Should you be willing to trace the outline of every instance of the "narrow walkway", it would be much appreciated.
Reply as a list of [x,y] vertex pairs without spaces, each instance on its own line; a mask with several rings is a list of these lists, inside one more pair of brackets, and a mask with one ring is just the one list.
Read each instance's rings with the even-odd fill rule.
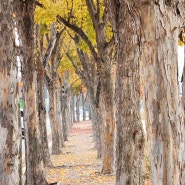
[[46,169],[46,174],[48,182],[54,182],[58,181],[62,185],[115,185],[115,176],[102,175],[100,174],[101,166],[101,160],[97,160],[96,155],[97,157],[97,153],[94,147],[95,143],[93,142],[92,131],[91,121],[82,121],[84,122],[75,123],[72,128],[69,135],[68,140],[65,144],[65,146],[62,151],[62,154],[52,156],[52,162],[54,167]]

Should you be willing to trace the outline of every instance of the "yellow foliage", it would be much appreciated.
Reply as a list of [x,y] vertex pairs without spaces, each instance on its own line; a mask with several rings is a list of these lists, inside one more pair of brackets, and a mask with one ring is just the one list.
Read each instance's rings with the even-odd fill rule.
[[180,40],[178,40],[178,45],[182,47],[184,46],[184,42],[183,42]]

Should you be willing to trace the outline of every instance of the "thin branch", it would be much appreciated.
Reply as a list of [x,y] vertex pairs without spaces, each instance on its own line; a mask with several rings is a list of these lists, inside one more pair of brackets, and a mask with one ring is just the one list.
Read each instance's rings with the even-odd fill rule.
[[97,7],[97,15],[100,21],[100,1],[98,0],[96,1]]
[[68,51],[66,54],[66,55],[69,59],[74,67],[76,72],[80,77],[85,78],[84,73],[83,75],[83,70],[80,70],[75,63],[73,59],[70,55]]
[[41,8],[45,8],[44,4],[40,3],[39,1],[35,1],[35,5],[40,7]]
[[101,12],[97,12],[97,11],[92,0],[86,0],[86,4],[91,18],[93,23],[94,28],[96,29],[99,23],[99,19],[100,21],[99,17],[98,13],[99,13]]

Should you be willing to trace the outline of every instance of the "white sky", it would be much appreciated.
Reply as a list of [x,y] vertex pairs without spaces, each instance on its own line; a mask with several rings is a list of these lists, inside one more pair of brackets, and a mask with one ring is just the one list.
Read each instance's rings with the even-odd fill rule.
[[182,93],[182,86],[181,79],[183,71],[184,63],[184,47],[178,46],[178,76],[179,86],[179,90],[180,96]]
[[178,46],[178,67],[179,81],[181,81],[182,71],[183,73],[184,59],[184,47]]

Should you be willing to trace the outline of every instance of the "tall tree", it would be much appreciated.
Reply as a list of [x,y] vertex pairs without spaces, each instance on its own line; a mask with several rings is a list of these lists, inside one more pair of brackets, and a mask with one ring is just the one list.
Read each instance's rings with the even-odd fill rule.
[[56,42],[53,50],[51,54],[51,63],[49,71],[50,71],[50,75],[47,76],[47,81],[49,93],[49,97],[50,105],[49,110],[50,122],[52,130],[52,154],[58,154],[61,152],[61,148],[63,145],[64,144],[63,131],[61,119],[61,107],[60,96],[61,92],[59,92],[61,88],[60,85],[60,83],[58,75],[58,69],[60,62],[61,58],[62,58],[60,50],[60,38],[63,31],[64,30],[60,31],[57,31],[56,34]]
[[112,2],[108,0],[106,3],[113,29],[114,30],[117,48],[117,58],[116,81],[115,94],[116,100],[116,121],[117,125],[116,148],[116,184],[119,185],[125,184],[134,185],[144,185],[144,136],[142,124],[140,118],[140,96],[139,92],[140,82],[140,71],[141,49],[141,32],[140,11],[139,13],[140,6],[140,2],[126,1],[118,1]]
[[26,185],[35,185],[37,184],[46,185],[47,183],[45,179],[43,163],[42,156],[42,150],[39,130],[38,119],[37,99],[36,92],[37,92],[36,73],[34,55],[34,15],[35,5],[33,0],[21,1],[16,1],[18,15],[17,16],[19,22],[18,26],[22,44],[21,52],[23,60],[22,64],[23,80],[24,87],[23,88],[25,108],[24,109],[24,118],[25,130],[26,152]]
[[5,1],[1,0],[0,3],[0,13],[3,18],[0,22],[0,57],[1,55],[0,64],[0,105],[1,109],[0,114],[0,134],[1,138],[0,145],[0,184],[17,185],[21,185],[21,177],[19,173],[19,169],[21,165],[21,162],[19,154],[19,150],[21,142],[21,138],[19,120],[20,119],[19,114],[18,107],[19,109],[18,102],[18,82],[17,73],[18,71],[17,66],[16,55],[14,45],[14,39],[13,32],[15,20],[13,17],[14,3],[10,0]]
[[42,47],[40,43],[42,43],[42,39],[40,37],[40,28],[37,24],[35,27],[35,38],[36,46],[35,50],[37,51],[36,58],[37,79],[37,87],[38,85],[37,91],[37,95],[38,113],[39,127],[42,146],[42,156],[44,164],[44,166],[50,166],[52,165],[50,155],[48,141],[47,134],[46,115],[46,111],[45,92],[46,85],[45,80],[45,72],[44,63],[46,63],[50,56],[50,50],[52,51],[54,43],[55,43],[55,38],[50,37],[50,43],[44,57],[42,57]]
[[143,45],[144,51],[143,58],[146,66],[145,73],[146,82],[145,83],[145,97],[146,107],[147,123],[149,132],[151,161],[152,181],[154,185],[161,184],[165,185],[184,184],[183,150],[184,146],[184,123],[182,120],[182,110],[180,104],[178,85],[178,44],[179,27],[184,24],[185,6],[185,1],[160,1],[156,3],[153,1],[148,4],[143,4],[141,11],[143,36]]

